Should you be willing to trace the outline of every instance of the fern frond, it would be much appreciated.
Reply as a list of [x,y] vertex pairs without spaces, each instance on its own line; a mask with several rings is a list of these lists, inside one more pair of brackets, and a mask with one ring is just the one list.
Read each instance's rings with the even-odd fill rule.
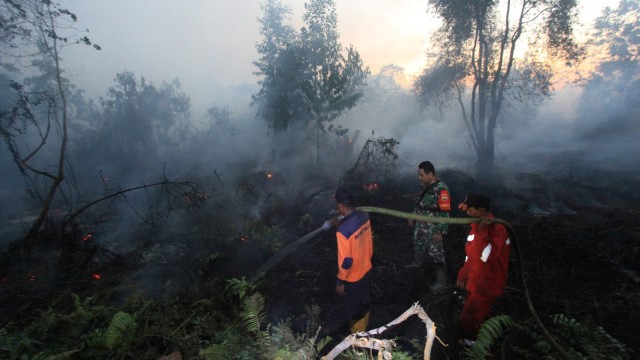
[[253,333],[265,357],[268,355],[271,346],[271,342],[268,329],[269,329],[269,325],[265,331],[260,330],[266,316],[264,310],[265,306],[263,296],[259,293],[255,293],[244,300],[244,310],[242,314],[247,330]]
[[208,360],[212,360],[232,358],[233,354],[227,345],[223,343],[224,344],[214,344],[200,351],[199,354],[203,359]]
[[227,286],[227,290],[230,290],[234,294],[238,296],[242,301],[246,295],[255,291],[255,285],[245,279],[245,277],[239,278],[241,279],[236,278],[228,279],[227,281],[228,285]]
[[79,353],[79,350],[75,349],[74,350],[68,351],[61,353],[53,355],[47,357],[47,360],[62,360],[69,359],[75,354]]
[[482,325],[478,333],[475,343],[472,347],[465,349],[464,356],[469,359],[481,360],[486,358],[488,350],[494,342],[500,338],[505,332],[507,330],[513,327],[513,321],[511,317],[507,315],[499,315],[486,320]]
[[133,317],[128,313],[120,311],[114,315],[105,333],[104,339],[104,343],[107,348],[111,350],[115,347],[122,344],[125,339],[135,331],[137,325]]
[[332,337],[328,336],[317,342],[315,347],[316,353],[320,353],[325,346],[330,343],[333,339]]
[[600,326],[595,327],[584,324],[574,319],[569,319],[563,314],[557,314],[553,316],[553,323],[559,327],[559,335],[569,347],[568,351],[576,357],[592,359],[629,359],[626,347],[620,342],[611,336]]

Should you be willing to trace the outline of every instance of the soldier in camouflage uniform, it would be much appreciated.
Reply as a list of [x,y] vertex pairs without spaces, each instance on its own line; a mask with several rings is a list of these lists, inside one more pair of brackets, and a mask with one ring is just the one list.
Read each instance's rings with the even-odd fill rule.
[[[406,267],[409,268],[420,268],[422,265],[427,252],[436,269],[436,283],[431,286],[433,291],[440,289],[445,285],[446,281],[444,249],[444,244],[443,240],[447,233],[448,228],[448,224],[440,224],[409,220],[409,224],[414,226],[414,261]],[[437,177],[433,164],[428,161],[423,161],[418,168],[418,175],[423,190],[416,204],[414,212],[421,215],[441,217],[449,217],[450,207],[450,198],[447,185]]]

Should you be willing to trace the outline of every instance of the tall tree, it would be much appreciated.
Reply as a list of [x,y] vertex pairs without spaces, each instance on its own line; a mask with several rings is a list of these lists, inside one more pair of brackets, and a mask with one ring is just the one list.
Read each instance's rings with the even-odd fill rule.
[[310,0],[305,6],[306,11],[304,15],[305,26],[301,30],[300,36],[306,60],[306,68],[305,85],[302,89],[307,110],[316,129],[316,155],[319,162],[321,134],[326,131],[326,125],[331,123],[343,112],[354,107],[363,94],[361,88],[369,72],[368,68],[363,67],[363,63],[358,52],[352,45],[348,47],[345,58],[337,30],[337,15],[334,0]]
[[253,98],[260,106],[258,115],[266,120],[274,133],[283,132],[294,126],[314,131],[316,142],[316,154],[318,160],[321,135],[327,132],[327,126],[345,111],[352,108],[362,96],[361,88],[369,72],[364,66],[359,54],[352,45],[345,52],[339,41],[339,35],[337,31],[337,17],[334,0],[311,0],[305,4],[304,25],[298,33],[284,23],[291,10],[276,0],[269,0],[263,7],[264,15],[261,19],[263,41],[256,46],[262,58],[255,63],[259,70],[256,74],[265,77],[260,81],[261,89]]
[[[640,105],[638,101],[640,93],[640,3],[632,0],[622,0],[616,8],[605,8],[595,22],[592,37],[589,43],[590,58],[602,60],[587,76],[579,107],[580,115],[586,125],[581,127],[579,135],[589,141],[600,139],[606,141],[607,147],[614,143],[616,148],[637,152],[639,148],[637,141],[633,140],[640,134]],[[635,163],[635,154],[629,158]]]
[[[573,39],[573,27],[576,20],[576,0],[505,0],[501,1],[487,0],[429,0],[430,9],[442,20],[442,25],[432,38],[435,50],[430,56],[431,64],[416,81],[415,89],[423,104],[441,106],[447,105],[454,101],[458,103],[479,163],[483,165],[493,165],[495,160],[495,132],[504,102],[510,95],[515,102],[532,101],[536,103],[551,94],[551,78],[553,71],[544,58],[562,58],[569,62],[578,60],[582,52]],[[537,37],[543,40],[530,43],[529,56],[519,59],[515,54],[525,49],[527,41]],[[543,56],[533,56],[533,50],[539,51]]]
[[49,213],[55,198],[65,178],[65,171],[68,164],[67,158],[68,130],[69,123],[67,93],[69,86],[68,81],[63,78],[60,53],[65,45],[76,43],[92,45],[88,37],[74,38],[63,35],[77,19],[74,13],[48,0],[28,0],[19,2],[8,0],[3,0],[0,30],[0,37],[5,41],[2,56],[2,64],[5,69],[22,70],[17,66],[7,63],[8,59],[15,59],[14,64],[23,65],[29,70],[21,84],[16,73],[11,74],[10,87],[15,105],[0,110],[0,134],[4,139],[21,172],[35,184],[37,180],[42,180],[42,195],[37,187],[31,189],[41,202],[40,212],[30,229],[27,237],[31,238],[39,232]]
[[[168,83],[164,82],[161,86],[157,87],[152,83],[147,82],[143,76],[139,80],[133,72],[122,72],[115,75],[115,84],[109,88],[106,96],[100,99],[102,107],[94,129],[88,130],[83,138],[74,148],[95,164],[105,161],[116,167],[117,171],[130,172],[131,169],[158,165],[154,162],[160,159],[164,160],[181,145],[185,145],[186,140],[185,135],[190,117],[190,98],[180,90],[180,84],[178,80]],[[89,158],[86,154],[93,154]]]
[[263,17],[259,19],[261,25],[260,34],[264,40],[255,46],[261,58],[253,63],[259,69],[254,74],[263,77],[259,82],[261,90],[253,96],[253,102],[259,105],[257,115],[265,120],[273,131],[277,132],[286,130],[297,116],[295,109],[294,94],[297,87],[296,76],[299,72],[301,61],[298,57],[296,46],[296,34],[294,29],[285,23],[291,13],[291,9],[277,0],[269,0],[261,6],[264,13]]
[[584,101],[582,105],[586,116],[595,108],[605,103],[612,105],[616,108],[630,113],[635,112],[640,108],[636,100],[640,87],[640,5],[637,1],[627,0],[622,0],[616,8],[607,7],[595,21],[593,34],[589,42],[589,49],[593,58],[603,58],[587,78]]

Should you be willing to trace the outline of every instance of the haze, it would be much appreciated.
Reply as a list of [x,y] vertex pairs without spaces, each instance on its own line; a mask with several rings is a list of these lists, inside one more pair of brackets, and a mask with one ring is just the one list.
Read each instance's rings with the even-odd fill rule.
[[[155,83],[179,79],[185,92],[192,98],[195,116],[200,115],[217,98],[227,99],[228,88],[244,84],[255,84],[258,79],[252,74],[256,69],[252,63],[258,56],[254,45],[260,40],[258,18],[262,15],[259,0],[191,0],[187,2],[175,0],[63,0],[62,3],[78,16],[77,28],[90,30],[89,37],[102,47],[102,51],[91,51],[83,47],[70,47],[64,51],[64,65],[68,76],[91,97],[103,96],[117,72],[128,70]],[[427,2],[423,0],[337,0],[338,27],[343,44],[352,44],[358,49],[366,65],[376,74],[384,65],[394,64],[404,68],[410,78],[422,70],[429,32],[438,25],[426,14]],[[590,22],[603,7],[616,5],[617,1],[581,1],[583,22]],[[291,24],[297,29],[302,25],[303,1],[282,1],[292,7]]]

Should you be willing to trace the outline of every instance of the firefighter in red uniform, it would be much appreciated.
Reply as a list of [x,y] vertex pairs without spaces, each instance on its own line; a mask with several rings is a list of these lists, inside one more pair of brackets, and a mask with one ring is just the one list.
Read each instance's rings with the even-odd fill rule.
[[[338,275],[337,273],[336,291],[339,295],[344,296],[344,311],[345,321],[349,320],[350,329],[352,333],[365,331],[368,324],[371,301],[370,290],[373,248],[371,223],[367,213],[355,210],[353,203],[353,197],[350,191],[343,187],[336,189],[335,198],[337,210],[343,218],[339,224],[335,221],[332,225],[337,225],[336,235],[337,243]],[[331,227],[326,222],[324,227]]]
[[480,223],[472,223],[465,247],[466,259],[457,276],[457,286],[468,290],[467,297],[460,318],[460,323],[464,337],[463,343],[470,346],[476,338],[480,326],[491,314],[491,307],[497,297],[502,295],[507,278],[510,249],[510,241],[507,229],[501,224],[491,222],[493,216],[490,212],[490,198],[480,194],[468,194],[464,202],[460,203],[458,207],[472,217],[482,218]]

